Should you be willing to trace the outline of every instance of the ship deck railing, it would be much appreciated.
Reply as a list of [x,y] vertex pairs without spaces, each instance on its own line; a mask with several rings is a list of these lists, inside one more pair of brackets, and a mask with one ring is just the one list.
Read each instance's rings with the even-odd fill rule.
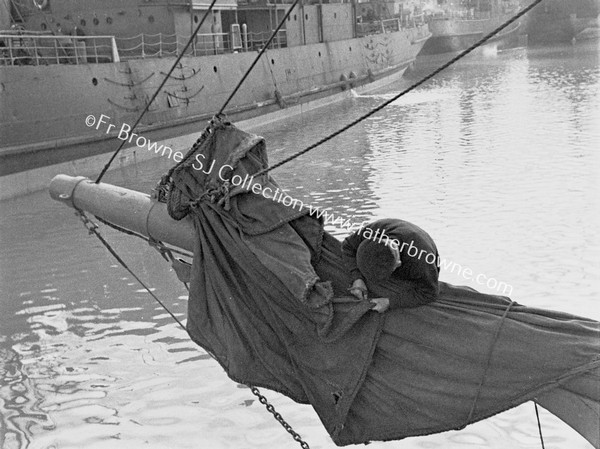
[[[17,30],[0,31],[0,65],[34,65],[108,63],[134,59],[173,57],[178,56],[189,40],[189,36],[162,33],[154,34],[140,34],[130,37],[53,35],[47,32],[36,32]],[[271,31],[259,32],[251,32],[242,27],[238,27],[227,33],[203,33],[196,35],[193,44],[186,50],[186,56],[203,56],[242,52],[250,52],[261,50],[266,44],[271,35]],[[357,23],[356,37],[399,31],[401,29],[417,27],[424,24],[424,16],[411,14],[388,19]],[[280,30],[268,47],[272,49],[286,48],[288,44],[286,30]]]
[[[254,51],[262,49],[270,37],[272,32],[245,32],[239,31],[227,33],[200,33],[196,35],[192,44],[185,53],[188,56],[202,56],[241,52]],[[142,34],[125,38],[116,38],[120,56],[122,60],[129,59],[157,58],[173,56],[177,56],[189,40],[189,36],[160,33],[156,34]],[[268,47],[274,49],[287,47],[287,34],[285,30],[280,30]]]
[[[466,9],[464,10],[450,10],[441,12],[441,11],[428,15],[428,19],[447,20],[488,20],[492,18],[492,11],[479,11],[471,9]],[[509,10],[503,11],[503,13],[509,12]]]
[[75,64],[100,63],[105,62],[120,62],[119,54],[114,36],[86,36],[54,35],[47,33],[9,30],[11,31],[0,31],[0,65],[11,65],[15,66],[24,65]]
[[382,20],[374,20],[366,22],[362,21],[358,21],[356,25],[356,32],[358,37],[369,35],[395,32],[402,29],[415,28],[425,24],[425,18],[423,14],[410,14]]

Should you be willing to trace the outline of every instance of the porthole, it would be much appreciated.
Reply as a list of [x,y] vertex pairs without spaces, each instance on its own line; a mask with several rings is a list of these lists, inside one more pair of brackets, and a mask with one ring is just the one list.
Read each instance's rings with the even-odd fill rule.
[[199,21],[199,19],[198,15],[194,15],[194,22],[196,25]]
[[352,51],[352,47],[349,47],[349,51],[351,52]]
[[46,23],[41,23],[40,27],[41,27],[42,30],[46,30],[47,28],[47,27]]
[[85,19],[81,19],[80,21],[80,25],[83,27],[87,26],[86,25],[86,21]]
[[96,86],[98,85],[98,81],[97,78],[93,77],[95,78],[92,78],[92,83],[95,87]]
[[318,53],[319,57],[323,56],[322,55],[320,51]]
[[334,13],[334,19],[338,18],[337,17],[337,13]]
[[213,66],[213,70],[216,74],[218,71],[218,70],[216,66]]
[[308,22],[309,16],[308,18],[308,14],[305,14],[305,20],[307,20]]
[[155,19],[153,15],[150,15],[148,18],[148,22],[150,23],[154,23]]
[[99,25],[99,20],[96,16],[95,18],[94,16],[93,23],[95,26]]
[[275,63],[274,59],[271,59],[271,64],[274,65]]
[[106,19],[106,23],[110,25],[111,24],[113,23],[113,19],[111,17],[107,17]]
[[297,21],[297,16],[298,15],[294,14],[294,20]]

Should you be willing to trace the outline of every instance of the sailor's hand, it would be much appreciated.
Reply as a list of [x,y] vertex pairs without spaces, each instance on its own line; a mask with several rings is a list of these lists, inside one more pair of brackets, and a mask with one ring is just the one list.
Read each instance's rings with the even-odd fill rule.
[[349,290],[351,294],[361,300],[366,300],[367,298],[367,288],[365,282],[361,279],[356,279],[353,283],[351,288]]
[[383,298],[373,298],[369,301],[373,304],[372,310],[382,313],[389,309],[390,302],[389,298],[381,297]]

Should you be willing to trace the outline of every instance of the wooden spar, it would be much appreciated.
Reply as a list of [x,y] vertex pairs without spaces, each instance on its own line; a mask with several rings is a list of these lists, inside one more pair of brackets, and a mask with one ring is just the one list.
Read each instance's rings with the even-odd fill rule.
[[191,219],[187,217],[180,221],[173,220],[168,214],[166,204],[152,200],[149,195],[131,190],[103,183],[97,184],[85,177],[74,177],[66,175],[57,175],[52,180],[49,189],[52,198],[70,207],[90,213],[118,226],[157,240],[193,252],[194,227]]

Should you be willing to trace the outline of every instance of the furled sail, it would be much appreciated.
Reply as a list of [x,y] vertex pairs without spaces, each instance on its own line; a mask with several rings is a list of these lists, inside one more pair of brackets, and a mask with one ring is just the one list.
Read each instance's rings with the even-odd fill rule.
[[[269,175],[252,176],[268,165],[265,142],[222,121],[210,127],[181,163],[168,174],[168,207],[173,219],[191,215],[196,230],[187,327],[191,339],[214,355],[233,380],[276,390],[299,402],[312,404],[336,445],[403,438],[459,428],[534,399],[567,421],[598,447],[600,356],[600,324],[590,319],[518,305],[504,297],[483,294],[468,288],[441,283],[440,300],[425,306],[377,313],[370,310],[370,303],[347,296],[350,280],[342,267],[340,245],[302,205],[276,196],[283,191]],[[378,295],[393,294],[395,286],[391,281]]]

